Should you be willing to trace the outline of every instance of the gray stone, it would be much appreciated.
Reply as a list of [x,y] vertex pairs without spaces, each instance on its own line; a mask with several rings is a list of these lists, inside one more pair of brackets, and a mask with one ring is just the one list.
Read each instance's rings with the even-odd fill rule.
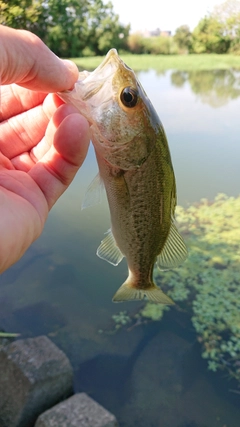
[[55,406],[51,409],[40,415],[34,427],[117,427],[118,425],[117,421],[114,415],[113,415],[84,393],[78,393],[61,403]]
[[0,427],[32,427],[38,416],[40,414],[59,402],[72,394],[73,390],[73,375],[72,368],[68,359],[62,351],[45,336],[16,341],[8,345],[0,347]]

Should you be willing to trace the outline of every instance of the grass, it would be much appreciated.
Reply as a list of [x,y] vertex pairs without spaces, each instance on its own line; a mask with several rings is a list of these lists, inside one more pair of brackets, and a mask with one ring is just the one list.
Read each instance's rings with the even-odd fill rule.
[[[136,71],[151,69],[155,69],[157,71],[162,71],[170,69],[174,69],[187,71],[194,70],[204,70],[221,69],[225,70],[231,68],[240,69],[240,56],[223,54],[224,55],[212,54],[208,54],[176,55],[141,55],[126,54],[121,56],[121,57],[125,63]],[[85,69],[90,71],[96,68],[100,64],[104,57],[95,56],[97,57],[93,57],[71,58],[81,70]]]

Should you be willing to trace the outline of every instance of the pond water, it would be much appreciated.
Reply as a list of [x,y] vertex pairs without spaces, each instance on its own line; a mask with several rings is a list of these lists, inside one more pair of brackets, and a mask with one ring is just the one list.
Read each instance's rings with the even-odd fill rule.
[[[109,332],[114,329],[113,315],[125,310],[131,316],[142,306],[141,302],[118,304],[113,304],[110,299],[126,277],[127,268],[124,260],[118,267],[114,267],[98,258],[95,254],[98,246],[109,226],[108,206],[105,199],[100,205],[81,211],[81,204],[86,188],[97,173],[97,167],[92,146],[84,165],[69,189],[53,209],[42,235],[19,262],[0,277],[0,328],[10,332],[18,332],[24,337],[47,334],[70,358],[75,374],[75,389],[85,391],[117,416],[120,427],[240,427],[240,394],[228,392],[231,387],[223,375],[209,372],[206,363],[201,357],[201,350],[188,314],[171,309],[161,322],[156,322],[132,328],[123,328],[115,334]],[[153,70],[137,75],[162,120],[168,139],[176,176],[178,193],[178,204],[187,206],[204,198],[212,199],[219,193],[225,193],[229,196],[239,196],[240,166],[240,70],[221,70],[197,72],[168,71],[158,74]]]

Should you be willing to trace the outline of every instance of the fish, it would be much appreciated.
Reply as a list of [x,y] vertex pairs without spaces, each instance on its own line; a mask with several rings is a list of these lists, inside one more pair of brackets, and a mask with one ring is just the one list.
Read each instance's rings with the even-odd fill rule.
[[100,200],[101,184],[105,187],[110,211],[111,227],[97,250],[97,256],[116,266],[126,257],[129,272],[126,280],[112,297],[114,302],[147,299],[152,302],[164,304],[174,304],[173,300],[160,289],[153,280],[153,272],[155,265],[162,270],[178,267],[187,258],[187,248],[175,225],[174,214],[177,201],[175,177],[166,135],[162,124],[152,104],[133,70],[124,63],[114,48],[109,51],[101,64],[93,72],[85,71],[79,72],[79,78],[72,90],[58,93],[64,102],[72,104],[89,122],[92,142],[94,147],[99,170],[99,174],[89,186],[83,204],[84,208]]

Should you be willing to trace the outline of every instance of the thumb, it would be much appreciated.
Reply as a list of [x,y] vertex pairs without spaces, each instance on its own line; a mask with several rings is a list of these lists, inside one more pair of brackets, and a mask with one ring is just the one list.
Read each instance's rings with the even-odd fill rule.
[[28,89],[45,92],[55,92],[70,89],[74,84],[78,77],[78,71],[77,67],[73,62],[59,59],[37,36],[30,32],[23,30],[18,30],[0,25],[0,38],[1,42],[0,57],[0,70],[1,84],[8,84],[15,83]]

